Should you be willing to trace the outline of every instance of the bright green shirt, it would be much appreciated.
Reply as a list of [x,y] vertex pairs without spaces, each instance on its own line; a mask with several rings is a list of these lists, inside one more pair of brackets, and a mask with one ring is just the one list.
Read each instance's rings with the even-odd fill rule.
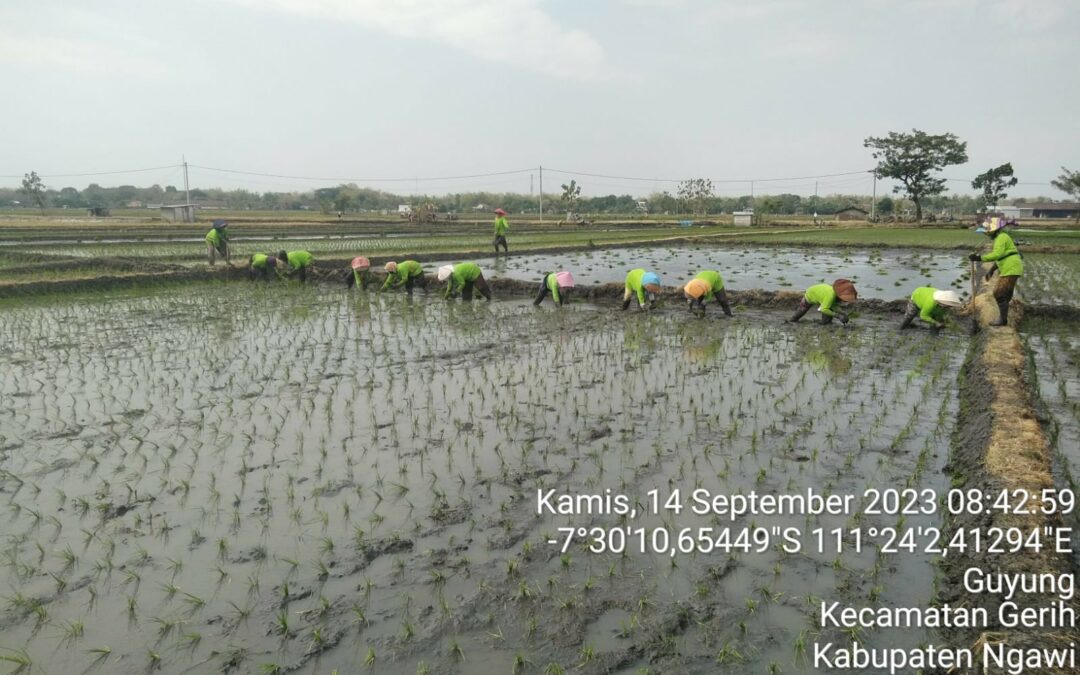
[[311,266],[313,262],[313,257],[311,253],[301,250],[301,251],[287,252],[287,264],[294,270],[298,270]]
[[213,227],[206,235],[205,240],[216,247],[218,247],[223,243],[227,241],[228,237],[224,231]]
[[938,289],[928,286],[916,288],[911,297],[911,300],[920,311],[919,315],[921,320],[933,326],[940,326],[945,317],[945,309],[934,300],[933,296]]
[[804,296],[806,300],[812,304],[819,306],[821,313],[830,316],[834,316],[832,309],[839,300],[831,284],[818,284],[808,288]]
[[268,256],[265,254],[261,254],[257,253],[252,256],[250,266],[253,269],[261,270],[268,268]]
[[451,297],[456,291],[456,289],[462,289],[468,283],[474,281],[482,275],[480,267],[474,263],[460,263],[453,266],[453,271],[448,281],[445,297]]
[[714,293],[724,289],[724,284],[721,275],[715,271],[707,270],[698,273],[694,278],[704,281],[709,284],[709,290],[705,295],[704,300],[709,301],[714,298]]
[[422,266],[418,261],[408,260],[398,264],[395,272],[387,275],[381,290],[389,288],[396,288],[402,285],[411,277],[421,276],[423,272]]
[[645,292],[642,280],[647,271],[641,268],[632,270],[627,274],[625,282],[625,288],[636,294],[640,306],[645,305]]
[[499,216],[495,219],[494,228],[495,236],[505,236],[505,235],[509,228],[509,224],[505,216]]
[[994,239],[992,252],[982,256],[982,262],[996,262],[1000,276],[1023,276],[1023,261],[1015,244],[1011,237],[1005,232],[1000,232]]
[[559,305],[561,301],[560,294],[560,288],[555,273],[551,273],[546,276],[546,287],[550,292],[555,303]]

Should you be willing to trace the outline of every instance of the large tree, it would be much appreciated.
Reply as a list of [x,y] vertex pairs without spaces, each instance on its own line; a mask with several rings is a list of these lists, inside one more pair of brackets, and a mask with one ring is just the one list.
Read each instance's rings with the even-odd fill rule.
[[998,205],[1001,201],[1007,197],[1006,189],[1015,186],[1019,180],[1015,177],[1011,163],[1007,163],[991,169],[977,176],[972,182],[972,188],[982,191],[983,209]]
[[[1072,171],[1063,166],[1061,175],[1051,181],[1052,186],[1061,191],[1067,194],[1078,201],[1080,201],[1080,171]],[[1076,221],[1080,224],[1080,209],[1077,209]]]
[[572,179],[568,184],[561,184],[562,191],[561,200],[566,206],[567,212],[566,220],[569,221],[573,219],[581,193],[581,186],[576,183],[576,180]]
[[692,213],[704,215],[706,211],[706,201],[713,196],[714,188],[711,180],[702,178],[684,180],[678,184],[678,198],[684,200],[691,206]]
[[868,137],[864,142],[864,147],[873,148],[872,156],[879,161],[874,173],[880,178],[890,178],[900,182],[892,190],[897,193],[904,191],[916,206],[916,221],[922,220],[922,199],[945,191],[945,179],[932,175],[946,166],[967,162],[966,144],[951,133],[932,135],[913,128],[912,133],[890,132],[884,137]]
[[45,197],[45,187],[35,170],[30,172],[24,175],[20,190],[24,195],[41,209],[42,215],[44,215]]

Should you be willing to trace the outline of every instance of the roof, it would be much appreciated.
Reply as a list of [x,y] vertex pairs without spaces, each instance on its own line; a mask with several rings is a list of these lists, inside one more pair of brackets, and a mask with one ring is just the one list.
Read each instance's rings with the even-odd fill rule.
[[1054,210],[1075,210],[1080,209],[1080,203],[1076,202],[1027,202],[1016,206],[1023,209]]
[[197,205],[191,204],[178,204],[174,205],[161,205],[160,208],[165,209],[188,208],[193,208]]
[[839,210],[835,213],[840,213],[850,211],[857,211],[867,215],[868,211],[860,207],[852,205]]

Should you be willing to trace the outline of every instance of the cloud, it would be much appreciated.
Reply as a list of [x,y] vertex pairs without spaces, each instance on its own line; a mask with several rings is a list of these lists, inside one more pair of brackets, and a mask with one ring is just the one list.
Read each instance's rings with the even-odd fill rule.
[[84,40],[50,37],[17,35],[0,33],[0,63],[11,63],[23,66],[57,68],[81,73],[112,74],[149,77],[162,74],[165,70],[159,63],[104,44]]
[[227,0],[254,9],[275,11],[350,22],[395,36],[432,41],[453,47],[479,58],[538,72],[560,79],[587,81],[604,80],[618,75],[607,62],[603,47],[589,34],[581,30],[561,27],[551,16],[541,9],[539,0]]

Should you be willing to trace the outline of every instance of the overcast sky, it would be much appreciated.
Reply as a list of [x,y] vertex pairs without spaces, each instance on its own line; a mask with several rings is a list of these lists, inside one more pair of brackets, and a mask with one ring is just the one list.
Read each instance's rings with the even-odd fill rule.
[[[398,192],[482,189],[528,192],[536,172],[442,181],[423,178],[522,170],[544,164],[545,192],[555,191],[570,170],[590,195],[672,189],[671,183],[588,177],[581,173],[666,179],[706,176],[716,181],[811,176],[862,171],[874,166],[863,138],[915,127],[931,133],[953,132],[968,143],[969,163],[944,173],[964,180],[1009,160],[1021,181],[1046,184],[1065,165],[1080,170],[1080,1],[1068,0],[195,0],[182,1],[0,2],[0,126],[4,131],[0,177],[38,170],[48,186],[183,184],[178,168],[90,178],[58,175],[176,165],[183,153],[193,165],[327,180],[249,176],[191,168],[192,186],[264,190],[307,189],[359,178],[414,178],[365,184]],[[870,192],[871,179],[865,174],[819,179],[820,192]],[[814,179],[755,184],[755,191],[813,193]],[[1063,196],[1047,185],[1019,185],[1011,194]],[[747,194],[749,183],[717,183],[718,194]],[[970,193],[970,185],[956,181],[951,188]]]

